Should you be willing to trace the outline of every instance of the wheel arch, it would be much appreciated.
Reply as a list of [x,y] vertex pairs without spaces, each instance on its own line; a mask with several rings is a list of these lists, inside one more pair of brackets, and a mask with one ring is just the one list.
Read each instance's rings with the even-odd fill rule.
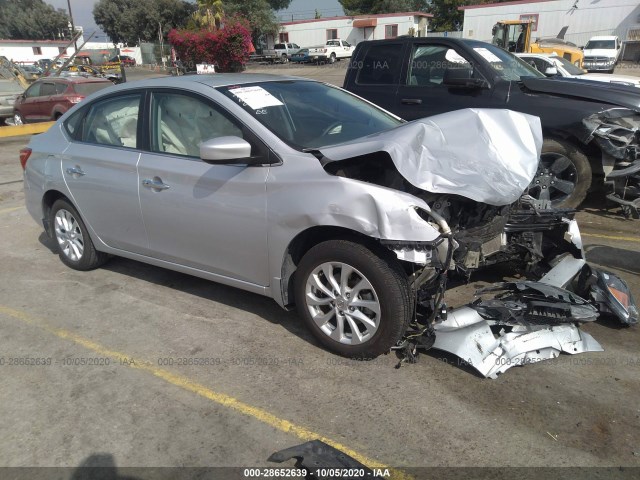
[[361,244],[389,262],[399,262],[393,252],[383,246],[374,238],[348,228],[336,226],[314,226],[306,229],[295,236],[285,250],[282,262],[280,282],[282,305],[286,308],[294,307],[294,285],[295,273],[301,260],[308,251],[315,246],[325,241],[332,240],[349,240]]
[[43,196],[42,201],[43,225],[45,229],[46,234],[51,238],[53,237],[50,227],[49,219],[51,210],[53,205],[57,200],[62,199],[68,202],[75,207],[75,205],[71,199],[66,195],[58,190],[53,189],[46,191]]

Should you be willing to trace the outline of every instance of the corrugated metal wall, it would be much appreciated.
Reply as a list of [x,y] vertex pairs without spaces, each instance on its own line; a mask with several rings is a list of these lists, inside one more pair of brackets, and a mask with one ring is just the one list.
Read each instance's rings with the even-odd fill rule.
[[463,31],[464,37],[487,41],[491,40],[491,31],[494,24],[500,20],[520,19],[520,15],[533,14],[538,14],[538,29],[533,33],[533,37],[555,37],[563,26],[569,26],[565,39],[582,47],[592,36],[601,35],[616,35],[624,40],[630,27],[640,23],[640,3],[636,0],[601,0],[596,2],[589,0],[555,0],[511,5],[499,5],[490,7],[466,9],[464,13],[464,26]]

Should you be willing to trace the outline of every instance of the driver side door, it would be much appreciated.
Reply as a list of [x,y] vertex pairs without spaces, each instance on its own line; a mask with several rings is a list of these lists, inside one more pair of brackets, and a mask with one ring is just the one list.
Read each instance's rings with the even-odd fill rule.
[[243,138],[252,145],[251,156],[263,156],[268,164],[269,150],[261,141],[220,106],[203,96],[172,89],[151,91],[148,127],[150,147],[141,156],[138,166],[139,194],[143,220],[148,236],[151,255],[155,258],[256,285],[265,286],[269,285],[266,214],[266,180],[269,170],[269,166],[206,163],[199,157],[199,143],[220,136],[235,136]]

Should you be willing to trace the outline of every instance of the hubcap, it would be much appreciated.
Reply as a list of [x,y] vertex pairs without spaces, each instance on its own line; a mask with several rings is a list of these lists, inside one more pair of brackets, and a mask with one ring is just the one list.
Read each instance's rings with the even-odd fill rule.
[[73,261],[78,261],[82,258],[84,250],[84,241],[82,232],[78,223],[72,214],[68,211],[64,209],[60,209],[55,216],[55,235],[62,253],[68,258]]
[[380,323],[381,309],[377,294],[368,279],[359,271],[347,264],[338,262],[328,262],[320,265],[312,271],[306,281],[305,294],[306,306],[313,320],[323,333],[334,340],[344,344],[355,345],[369,341],[377,331]]
[[540,163],[536,175],[529,188],[529,194],[536,199],[550,201],[552,205],[558,204],[571,195],[575,188],[577,179],[577,171],[575,166],[567,156],[557,153],[543,153],[540,159]]
[[14,125],[22,125],[23,123],[21,116],[19,114],[15,114],[14,117]]

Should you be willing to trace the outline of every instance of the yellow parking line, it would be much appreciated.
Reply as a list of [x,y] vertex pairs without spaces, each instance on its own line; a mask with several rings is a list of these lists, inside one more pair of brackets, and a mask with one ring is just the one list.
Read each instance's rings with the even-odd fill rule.
[[318,439],[350,456],[359,462],[371,468],[389,469],[392,479],[412,479],[413,477],[402,471],[390,467],[355,451],[342,444],[306,428],[280,418],[260,408],[252,406],[226,394],[216,392],[203,385],[193,381],[188,378],[157,367],[151,362],[138,359],[126,354],[109,349],[89,339],[85,338],[70,331],[49,325],[25,312],[0,305],[0,313],[46,331],[62,339],[68,340],[101,356],[113,358],[121,364],[150,373],[166,382],[198,395],[247,416],[251,417],[280,431],[291,434],[304,441],[308,441]]
[[613,236],[598,234],[593,234],[583,233],[580,235],[587,237],[599,238],[606,239],[621,241],[636,242],[640,242],[640,239],[636,237]]
[[10,137],[30,135],[42,133],[46,132],[50,127],[57,122],[42,122],[40,123],[28,124],[16,126],[10,126],[0,127],[0,138],[5,138]]
[[0,214],[8,213],[14,211],[15,211],[26,208],[23,206],[18,206],[20,207],[15,207],[3,209],[0,210]]

